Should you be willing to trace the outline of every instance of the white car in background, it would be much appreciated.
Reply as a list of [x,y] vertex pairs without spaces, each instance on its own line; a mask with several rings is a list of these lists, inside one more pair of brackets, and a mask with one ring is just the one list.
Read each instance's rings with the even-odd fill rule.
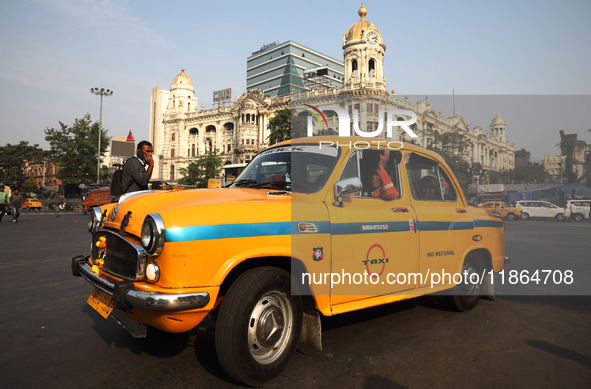
[[522,209],[522,219],[526,220],[532,217],[550,218],[554,218],[561,221],[565,220],[564,209],[556,205],[546,201],[532,200],[522,200],[516,202],[516,206]]
[[577,222],[582,222],[585,218],[588,219],[590,218],[591,204],[591,200],[569,200],[564,208],[564,214],[565,218],[574,220]]

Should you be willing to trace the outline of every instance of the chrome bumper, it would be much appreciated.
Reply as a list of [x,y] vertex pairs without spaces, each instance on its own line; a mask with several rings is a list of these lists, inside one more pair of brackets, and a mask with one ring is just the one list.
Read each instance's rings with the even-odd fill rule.
[[149,310],[166,311],[180,311],[201,308],[207,305],[211,299],[207,292],[180,294],[165,294],[141,291],[135,289],[133,282],[129,281],[113,282],[102,278],[93,273],[86,257],[82,256],[72,257],[72,271],[74,276],[81,276],[94,286],[114,298],[115,306],[122,309],[128,309],[135,307]]

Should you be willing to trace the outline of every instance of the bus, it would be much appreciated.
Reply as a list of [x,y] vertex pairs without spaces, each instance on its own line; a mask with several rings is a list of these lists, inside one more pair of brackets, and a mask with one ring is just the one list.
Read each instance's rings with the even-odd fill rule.
[[239,176],[247,165],[247,163],[239,163],[237,164],[228,164],[223,166],[222,171],[222,182],[229,185]]

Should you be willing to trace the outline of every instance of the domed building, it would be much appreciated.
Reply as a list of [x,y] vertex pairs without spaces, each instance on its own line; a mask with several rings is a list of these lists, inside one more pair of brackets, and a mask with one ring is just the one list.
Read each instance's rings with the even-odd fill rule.
[[[469,146],[458,155],[468,162],[481,164],[484,172],[514,169],[514,147],[506,140],[506,123],[498,113],[485,133],[479,125],[471,128],[459,114],[446,118],[435,111],[427,100],[411,103],[408,98],[400,98],[388,92],[384,75],[384,65],[386,45],[378,27],[367,19],[368,11],[362,4],[358,11],[359,19],[344,32],[342,42],[344,75],[341,79],[336,73],[333,81],[318,89],[318,82],[305,82],[308,75],[302,68],[306,55],[303,46],[288,40],[289,51],[281,54],[288,57],[290,86],[294,78],[300,77],[302,82],[291,89],[256,79],[259,84],[270,86],[266,91],[253,88],[253,75],[249,76],[247,90],[232,103],[209,109],[198,107],[193,82],[184,69],[174,78],[169,91],[154,87],[151,98],[150,139],[154,146],[155,164],[153,179],[176,182],[180,177],[180,170],[207,153],[215,151],[228,164],[248,162],[260,151],[268,146],[268,124],[275,112],[288,107],[297,115],[306,113],[297,107],[314,106],[337,106],[348,114],[355,129],[386,137],[386,120],[407,121],[409,115],[383,119],[386,111],[395,110],[414,113],[416,120],[411,127],[418,136],[413,142],[426,147],[439,135],[451,132],[460,134]],[[390,138],[394,140],[412,141],[402,127],[395,126]],[[339,127],[338,116],[327,113],[328,130]],[[263,52],[257,51],[246,62],[262,60]],[[265,52],[265,61],[275,62],[274,52]],[[268,66],[264,61],[251,66]],[[297,56],[302,62],[292,61]]]
[[358,12],[361,19],[355,23],[344,33],[342,46],[344,54],[345,70],[345,77],[344,88],[350,90],[354,89],[369,88],[386,93],[385,77],[383,75],[384,53],[386,49],[381,33],[374,24],[365,19],[368,10],[362,5]]

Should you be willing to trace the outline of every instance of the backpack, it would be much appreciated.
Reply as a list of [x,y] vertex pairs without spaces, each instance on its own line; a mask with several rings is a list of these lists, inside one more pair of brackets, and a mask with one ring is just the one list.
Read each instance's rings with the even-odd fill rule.
[[110,186],[110,194],[111,198],[117,197],[116,198],[118,199],[123,193],[123,182],[122,184],[123,176],[123,169],[119,167],[113,174]]

